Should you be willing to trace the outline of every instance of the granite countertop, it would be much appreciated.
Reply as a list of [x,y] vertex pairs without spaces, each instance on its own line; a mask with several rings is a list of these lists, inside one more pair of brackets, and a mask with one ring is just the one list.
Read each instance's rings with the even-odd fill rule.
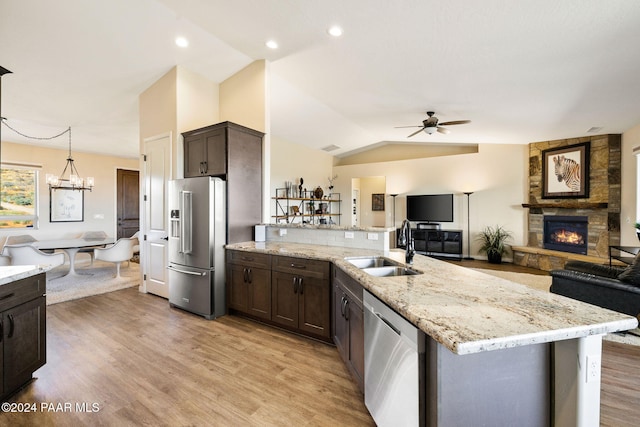
[[0,266],[0,285],[2,285],[16,281],[25,278],[30,277],[43,272],[49,271],[51,267],[42,265],[41,266],[35,265],[21,265],[19,266]]
[[348,226],[343,226],[335,224],[315,224],[293,223],[287,223],[283,224],[261,224],[269,227],[284,228],[320,229],[323,230],[338,230],[353,231],[376,232],[391,232],[395,230],[393,227],[370,227]]
[[344,257],[381,255],[404,263],[404,250],[383,251],[280,242],[244,242],[225,246],[231,249],[330,261],[359,282],[365,288],[435,340],[456,354],[469,354],[526,345],[571,339],[632,329],[639,325],[636,318],[558,295],[530,288],[526,286],[447,262],[420,255],[415,256],[412,268],[424,273],[416,276],[374,277],[362,271],[344,259]]

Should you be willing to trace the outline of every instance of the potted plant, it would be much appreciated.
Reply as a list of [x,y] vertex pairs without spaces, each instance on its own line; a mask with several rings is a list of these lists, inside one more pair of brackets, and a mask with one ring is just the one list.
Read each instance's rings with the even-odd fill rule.
[[635,224],[636,234],[639,240],[640,240],[640,222],[636,222]]
[[502,227],[497,225],[494,227],[488,226],[478,234],[477,239],[481,244],[480,251],[487,253],[488,262],[498,264],[502,262],[502,255],[507,251],[507,247],[505,244],[506,240],[512,237],[512,233],[506,230]]

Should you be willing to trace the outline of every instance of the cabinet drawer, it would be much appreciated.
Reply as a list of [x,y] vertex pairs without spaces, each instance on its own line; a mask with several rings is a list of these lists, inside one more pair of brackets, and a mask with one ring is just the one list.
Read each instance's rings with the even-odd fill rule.
[[0,312],[10,308],[11,308],[45,294],[46,290],[46,277],[44,272],[36,275],[9,283],[0,286]]
[[277,271],[302,275],[322,279],[329,279],[330,264],[326,261],[312,260],[294,257],[274,256],[272,260],[272,270]]
[[352,278],[347,274],[340,269],[334,266],[334,281],[338,283],[343,290],[348,294],[351,300],[353,300],[361,309],[363,306],[363,287],[357,281]]
[[252,252],[229,250],[227,253],[227,262],[233,264],[241,264],[245,266],[259,268],[271,269],[271,255],[267,254]]

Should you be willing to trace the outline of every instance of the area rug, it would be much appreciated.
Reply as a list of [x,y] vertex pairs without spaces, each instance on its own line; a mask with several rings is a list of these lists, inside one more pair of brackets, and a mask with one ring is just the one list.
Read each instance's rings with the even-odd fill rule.
[[105,293],[140,285],[140,265],[132,262],[128,265],[124,262],[121,268],[121,278],[115,278],[116,270],[115,264],[96,260],[91,266],[89,261],[76,262],[76,271],[81,274],[70,276],[64,276],[69,268],[68,264],[57,267],[47,273],[47,305]]
[[[549,291],[552,279],[550,275],[540,275],[524,273],[520,273],[496,270],[473,268],[474,270],[525,285],[532,288],[544,291]],[[631,331],[609,334],[604,337],[605,340],[640,346],[640,327]]]

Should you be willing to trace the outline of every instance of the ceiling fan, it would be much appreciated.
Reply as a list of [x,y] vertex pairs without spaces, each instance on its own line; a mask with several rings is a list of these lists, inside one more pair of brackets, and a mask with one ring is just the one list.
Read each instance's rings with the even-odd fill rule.
[[411,137],[423,131],[429,134],[435,133],[436,131],[447,135],[450,131],[442,126],[456,125],[470,123],[470,120],[463,120],[451,121],[445,122],[438,124],[438,118],[433,115],[436,114],[432,111],[427,111],[428,118],[422,121],[423,125],[421,126],[405,126],[395,127],[397,128],[420,127],[421,129],[409,135],[407,138]]

